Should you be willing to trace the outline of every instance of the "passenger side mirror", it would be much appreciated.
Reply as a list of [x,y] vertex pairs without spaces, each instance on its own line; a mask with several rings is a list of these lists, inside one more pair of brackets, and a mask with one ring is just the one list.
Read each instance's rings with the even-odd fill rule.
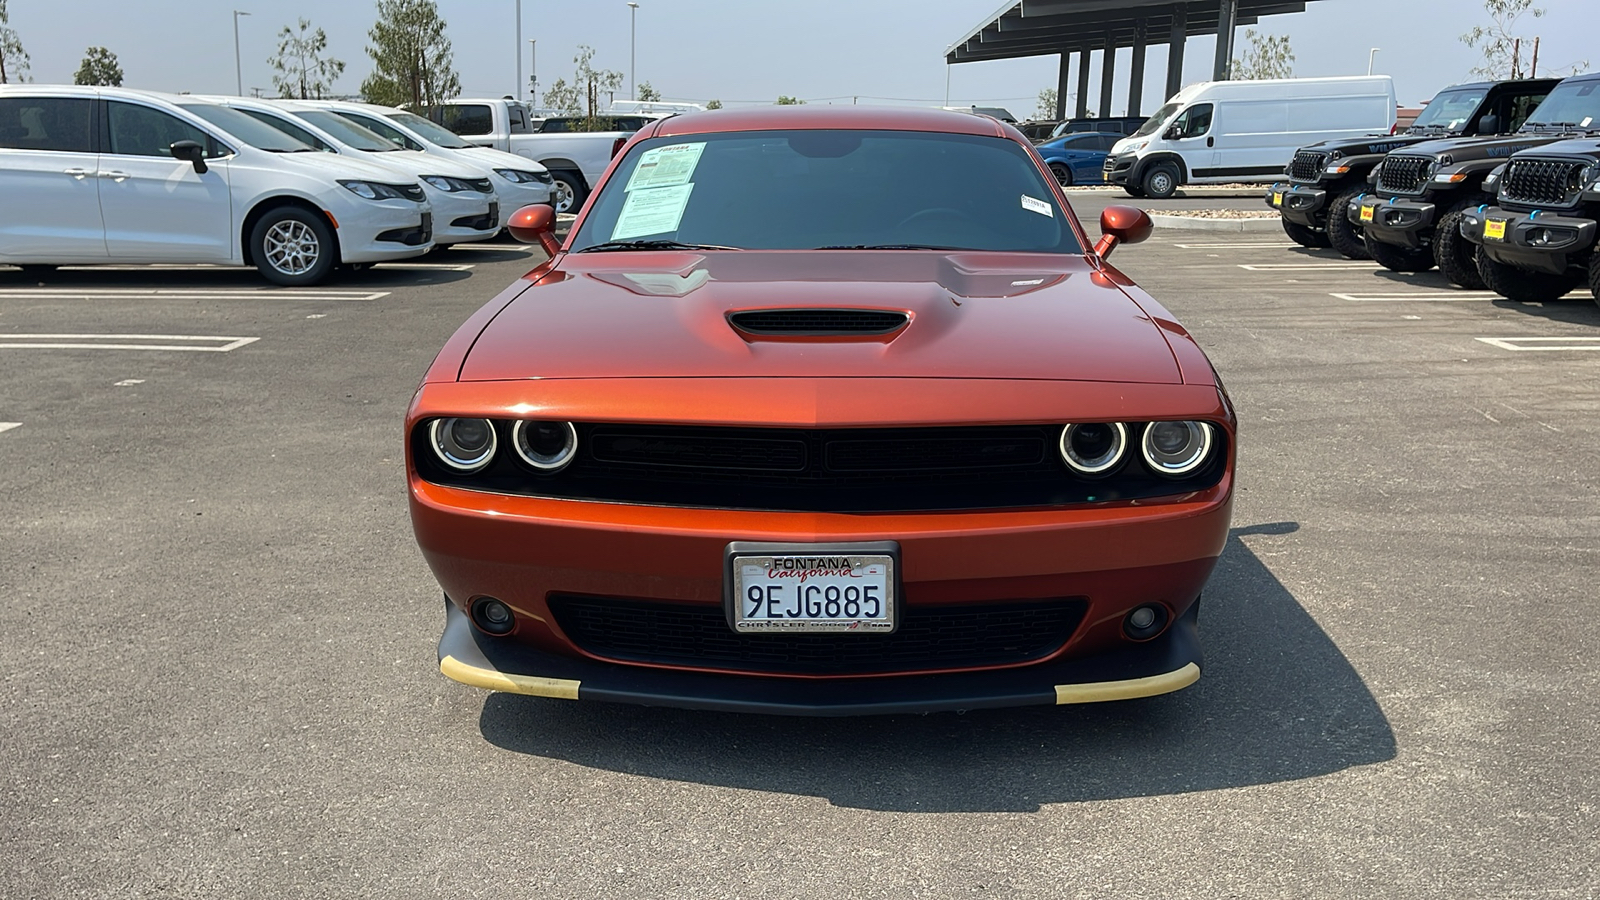
[[205,148],[199,143],[192,140],[181,140],[171,144],[169,148],[172,158],[192,163],[195,173],[202,174],[207,172],[208,168],[205,162]]
[[1153,230],[1153,221],[1144,210],[1129,206],[1113,205],[1104,209],[1100,218],[1100,225],[1103,235],[1094,248],[1095,254],[1103,259],[1109,256],[1113,249],[1121,243],[1138,243],[1147,239]]
[[554,207],[543,204],[535,204],[519,208],[508,220],[507,227],[514,239],[524,243],[538,243],[552,258],[560,249],[560,243],[554,235],[556,216]]

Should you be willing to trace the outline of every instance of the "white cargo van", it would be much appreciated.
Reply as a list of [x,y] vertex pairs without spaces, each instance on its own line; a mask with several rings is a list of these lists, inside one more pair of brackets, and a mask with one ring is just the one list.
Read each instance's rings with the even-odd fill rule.
[[1298,148],[1314,142],[1390,131],[1395,122],[1396,104],[1392,80],[1388,75],[1209,82],[1194,84],[1177,93],[1131,136],[1115,144],[1104,164],[1105,181],[1123,186],[1131,196],[1164,199],[1185,183],[1269,182],[1283,177],[1285,167]]

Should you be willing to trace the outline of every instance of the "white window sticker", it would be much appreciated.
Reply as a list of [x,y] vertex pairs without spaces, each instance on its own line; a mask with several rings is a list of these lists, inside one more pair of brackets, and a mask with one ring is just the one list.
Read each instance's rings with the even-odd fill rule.
[[651,149],[644,153],[626,185],[625,191],[678,186],[689,182],[705,147],[705,142],[672,145]]
[[611,236],[610,240],[619,240],[676,231],[693,189],[693,183],[674,186],[629,191]]
[[1021,204],[1023,208],[1038,214],[1053,218],[1053,207],[1047,202],[1032,197],[1027,195],[1021,195]]

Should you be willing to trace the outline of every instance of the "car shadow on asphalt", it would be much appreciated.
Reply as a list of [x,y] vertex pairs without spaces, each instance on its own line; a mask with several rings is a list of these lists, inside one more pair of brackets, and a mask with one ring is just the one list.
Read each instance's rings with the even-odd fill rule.
[[483,737],[503,749],[604,770],[698,784],[823,797],[837,806],[889,811],[942,812],[1032,812],[1047,804],[1165,795],[1298,780],[1389,760],[1396,755],[1396,740],[1382,709],[1338,647],[1242,539],[1252,535],[1273,552],[1293,546],[1294,522],[1235,528],[1206,591],[1200,621],[1206,656],[1202,680],[1181,692],[1145,700],[920,716],[813,719],[711,713],[491,694],[479,716]]
[[[503,259],[532,258],[526,251],[507,249],[454,256],[447,260],[421,259],[356,271],[345,269],[335,271],[327,281],[314,287],[300,288],[280,287],[267,281],[253,268],[236,267],[94,266],[64,268],[41,275],[31,275],[0,266],[0,288],[18,289],[31,288],[63,290],[150,290],[173,291],[212,290],[282,292],[424,286],[458,282],[471,277],[470,264],[495,262]],[[421,267],[407,264],[424,263]]]

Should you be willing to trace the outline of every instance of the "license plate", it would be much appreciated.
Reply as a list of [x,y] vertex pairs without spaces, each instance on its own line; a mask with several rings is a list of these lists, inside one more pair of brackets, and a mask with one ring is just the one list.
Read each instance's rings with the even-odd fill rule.
[[498,216],[499,207],[497,202],[490,202],[488,212],[489,227],[493,228],[497,226],[499,221]]
[[1274,192],[1272,202],[1273,207],[1281,207],[1283,204],[1283,200],[1284,196],[1283,192]]
[[1484,239],[1503,241],[1505,234],[1506,220],[1500,220],[1492,219],[1486,219],[1484,227]]
[[835,633],[886,634],[894,631],[898,622],[898,550],[893,543],[842,545],[753,545],[740,543],[729,547],[729,623],[738,633]]
[[1361,222],[1373,222],[1375,213],[1376,206],[1368,205],[1364,205],[1361,209],[1359,218]]

